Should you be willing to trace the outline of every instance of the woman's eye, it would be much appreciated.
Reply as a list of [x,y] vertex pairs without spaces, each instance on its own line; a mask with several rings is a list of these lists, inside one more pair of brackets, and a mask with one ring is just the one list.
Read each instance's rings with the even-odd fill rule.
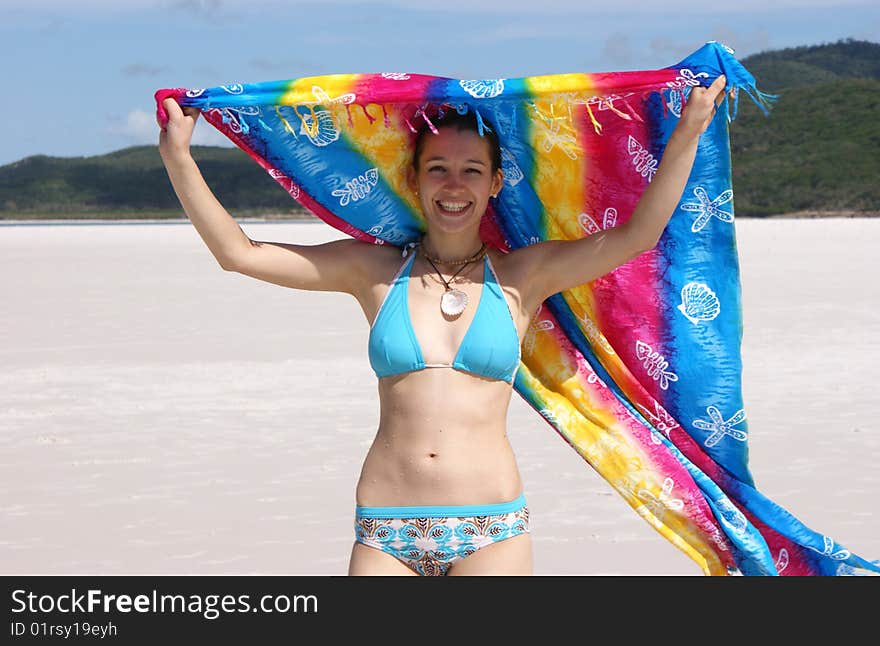
[[441,171],[444,169],[441,167],[432,167],[428,169],[428,172]]
[[480,174],[481,172],[480,170],[475,168],[470,168],[472,169],[468,169],[467,172],[472,173]]

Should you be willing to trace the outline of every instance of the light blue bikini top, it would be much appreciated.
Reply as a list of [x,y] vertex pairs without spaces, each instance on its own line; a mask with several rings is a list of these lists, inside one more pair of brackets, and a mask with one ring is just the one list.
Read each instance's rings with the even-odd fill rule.
[[396,274],[370,329],[368,346],[370,363],[378,378],[436,367],[446,367],[512,383],[520,362],[520,343],[512,314],[501,290],[488,256],[485,256],[483,284],[477,309],[452,364],[426,364],[412,326],[408,303],[408,282],[416,253],[411,253]]

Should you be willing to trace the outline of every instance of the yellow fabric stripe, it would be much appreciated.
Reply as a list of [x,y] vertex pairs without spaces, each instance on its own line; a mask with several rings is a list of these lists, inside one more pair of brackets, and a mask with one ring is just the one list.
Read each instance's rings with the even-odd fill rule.
[[695,561],[706,575],[727,575],[726,568],[716,554],[717,547],[708,540],[701,528],[693,524],[685,513],[665,506],[662,502],[668,497],[664,494],[665,474],[656,471],[651,460],[601,402],[592,402],[575,370],[573,360],[562,354],[551,334],[536,332],[523,352],[523,364],[519,370],[519,378],[524,380],[527,388],[534,392],[556,419],[564,437],[625,500],[629,505],[657,531]]

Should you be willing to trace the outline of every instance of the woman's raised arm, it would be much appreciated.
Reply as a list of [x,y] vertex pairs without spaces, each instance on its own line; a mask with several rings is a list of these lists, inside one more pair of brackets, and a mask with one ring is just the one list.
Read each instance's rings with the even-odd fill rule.
[[643,193],[627,222],[584,238],[571,241],[548,241],[520,249],[523,264],[527,265],[534,297],[538,303],[553,294],[593,280],[613,270],[656,245],[682,196],[695,159],[699,137],[706,129],[714,116],[716,108],[724,99],[725,76],[721,74],[708,88],[693,87],[681,117],[669,139],[654,177]]
[[168,114],[168,121],[164,128],[160,122],[159,151],[176,194],[188,217],[217,261],[224,270],[237,272],[280,285],[300,289],[354,293],[359,287],[356,281],[363,280],[367,244],[351,239],[340,240],[318,245],[301,245],[254,241],[250,239],[210,190],[190,152],[190,143],[199,112],[196,108],[183,108],[170,96],[162,102]]

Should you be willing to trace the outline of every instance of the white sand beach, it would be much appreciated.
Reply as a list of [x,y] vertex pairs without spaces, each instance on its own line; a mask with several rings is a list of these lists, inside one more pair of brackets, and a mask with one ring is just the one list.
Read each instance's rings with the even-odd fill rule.
[[[190,224],[0,226],[0,528],[0,574],[345,574],[353,537],[354,491],[360,468],[378,422],[377,384],[367,361],[367,324],[356,302],[346,295],[294,291],[221,270]],[[736,222],[743,288],[743,387],[750,434],[750,464],[758,489],[810,526],[867,559],[880,559],[880,428],[876,413],[880,375],[880,219],[778,220]],[[644,522],[516,393],[509,412],[510,437],[517,454],[532,518],[536,575],[701,575],[697,565]],[[243,229],[255,239],[314,244],[344,235],[321,223],[242,223]]]

